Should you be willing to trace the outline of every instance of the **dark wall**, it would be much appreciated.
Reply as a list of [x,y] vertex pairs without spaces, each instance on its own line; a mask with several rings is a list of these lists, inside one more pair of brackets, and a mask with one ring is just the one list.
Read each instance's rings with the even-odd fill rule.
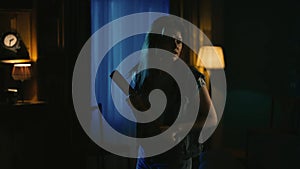
[[[41,149],[38,154],[31,156],[27,163],[34,163],[34,156],[39,156],[43,161],[34,166],[41,168],[86,168],[86,153],[87,145],[92,143],[82,130],[79,124],[75,113],[73,107],[71,92],[73,68],[78,54],[81,48],[90,35],[90,0],[51,0],[47,1],[31,0],[13,0],[0,3],[0,9],[28,9],[35,13],[36,19],[37,40],[38,50],[37,70],[38,86],[38,94],[39,100],[45,101],[46,105],[43,110],[38,112],[43,120],[43,126],[36,126],[43,132],[42,145],[31,150]],[[15,133],[11,133],[12,137],[10,142],[14,142]],[[17,146],[27,145],[18,141]],[[15,158],[13,157],[7,163],[13,162]],[[29,152],[25,152],[21,157],[27,154]],[[31,141],[36,141],[33,136]],[[0,164],[0,168],[6,167]],[[30,152],[29,148],[25,150]],[[20,134],[26,135],[25,132]],[[35,111],[34,107],[31,111]],[[11,151],[15,151],[12,147]],[[0,147],[4,146],[1,143]]]
[[40,97],[48,102],[50,106],[51,115],[48,119],[49,123],[48,126],[49,138],[49,143],[53,142],[47,146],[46,153],[49,161],[54,161],[49,164],[49,168],[86,168],[86,155],[88,147],[92,142],[84,132],[81,127],[78,121],[73,107],[72,98],[72,80],[73,68],[78,55],[83,45],[90,36],[90,2],[87,0],[52,0],[47,3],[40,1],[37,2],[37,20],[39,60],[38,60],[40,79]]
[[300,7],[298,2],[293,0],[278,2],[266,0],[267,1],[226,1],[224,7],[224,49],[226,65],[225,69],[226,73],[228,89],[226,105],[222,121],[222,143],[226,146],[242,149],[246,147],[247,140],[246,135],[248,130],[259,128],[263,128],[284,129],[300,131],[300,112],[298,107],[300,94],[300,35],[299,30],[300,26],[299,13]]
[[266,0],[268,1],[252,1],[246,2],[234,1],[226,2],[225,7],[225,44],[226,50],[227,72],[229,85],[229,89],[235,88],[244,89],[242,88],[259,90],[273,94],[287,94],[287,88],[280,83],[287,85],[292,82],[288,74],[295,70],[299,75],[299,57],[300,35],[299,31],[300,24],[298,11],[300,7],[297,1],[290,0],[278,3]]

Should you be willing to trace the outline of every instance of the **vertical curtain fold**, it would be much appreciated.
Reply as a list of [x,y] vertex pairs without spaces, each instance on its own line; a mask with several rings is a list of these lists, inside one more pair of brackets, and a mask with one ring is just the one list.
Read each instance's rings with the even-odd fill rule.
[[[135,126],[128,126],[122,119],[120,114],[115,107],[110,92],[110,88],[111,82],[109,78],[110,73],[119,65],[122,60],[135,51],[141,50],[145,35],[138,35],[123,40],[117,44],[106,54],[99,67],[95,65],[97,58],[97,49],[109,41],[119,37],[122,32],[122,27],[114,27],[115,30],[108,34],[106,39],[96,39],[92,41],[92,46],[91,71],[97,72],[96,77],[91,77],[91,83],[95,83],[96,89],[90,92],[96,92],[97,103],[91,103],[96,105],[91,106],[96,106],[101,102],[102,109],[102,113],[106,120],[109,120],[114,129],[130,136],[135,136]],[[94,33],[103,26],[112,21],[126,15],[143,12],[158,12],[169,13],[169,0],[157,0],[147,1],[133,0],[129,1],[125,0],[91,0],[91,32]],[[91,127],[95,132],[101,129],[101,116],[97,113],[91,115]],[[109,138],[105,138],[105,129],[102,128],[104,135],[99,137],[101,137],[110,141],[115,139]],[[139,26],[139,22],[132,26],[133,29]],[[113,35],[112,32],[119,32]]]

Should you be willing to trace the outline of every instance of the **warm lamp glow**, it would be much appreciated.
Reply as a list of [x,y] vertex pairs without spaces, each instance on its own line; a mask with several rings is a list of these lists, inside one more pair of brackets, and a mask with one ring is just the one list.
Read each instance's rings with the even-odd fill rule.
[[31,69],[30,71],[31,64],[27,63],[28,64],[22,63],[24,64],[14,64],[14,66],[12,72],[12,76],[14,80],[18,80],[23,81],[31,78]]
[[4,60],[0,61],[3,63],[12,64],[23,63],[27,63],[32,61],[28,59],[15,59],[13,60]]
[[221,47],[215,46],[204,46],[200,48],[197,61],[197,66],[202,66],[206,68],[207,69],[221,69],[225,67],[224,58],[223,52]]

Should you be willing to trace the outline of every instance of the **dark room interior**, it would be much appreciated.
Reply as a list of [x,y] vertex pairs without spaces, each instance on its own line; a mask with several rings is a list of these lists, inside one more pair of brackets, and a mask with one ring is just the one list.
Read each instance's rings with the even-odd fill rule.
[[[268,0],[241,1],[235,0],[154,0],[153,2],[134,0],[12,0],[0,2],[0,34],[13,30],[18,32],[26,46],[29,56],[19,62],[24,65],[30,64],[30,73],[21,77],[14,75],[13,70],[17,71],[16,61],[9,61],[1,52],[0,61],[0,165],[0,169],[48,169],[53,168],[64,169],[68,168],[77,169],[135,169],[136,159],[118,156],[98,146],[84,131],[75,113],[72,97],[72,82],[73,72],[77,58],[83,46],[95,31],[110,21],[129,14],[152,11],[165,12],[182,18],[192,23],[204,32],[214,46],[221,46],[224,53],[226,81],[227,85],[225,106],[223,115],[217,128],[211,137],[205,142],[206,150],[202,158],[203,164],[194,165],[192,169],[276,169],[299,168],[300,140],[300,59],[300,3],[295,0],[287,0],[279,2]],[[195,55],[190,53],[190,64],[195,64]],[[163,5],[155,9],[155,2]],[[196,164],[199,157],[195,157]]]

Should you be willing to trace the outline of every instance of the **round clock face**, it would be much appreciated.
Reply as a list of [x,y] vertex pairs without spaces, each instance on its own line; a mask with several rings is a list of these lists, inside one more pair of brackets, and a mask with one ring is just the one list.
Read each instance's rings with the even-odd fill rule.
[[3,42],[6,47],[13,47],[15,44],[16,46],[16,44],[18,40],[16,36],[17,35],[12,34],[8,34],[4,37]]

